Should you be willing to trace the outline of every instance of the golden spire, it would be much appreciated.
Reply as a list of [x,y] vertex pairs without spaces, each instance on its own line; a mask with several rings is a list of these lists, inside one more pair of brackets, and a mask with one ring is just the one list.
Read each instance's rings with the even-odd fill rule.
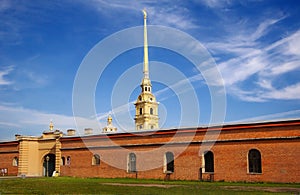
[[52,121],[51,119],[49,126],[49,130],[52,131],[54,126]]
[[149,78],[149,70],[148,53],[148,49],[147,32],[147,13],[145,9],[143,9],[144,19],[144,68],[143,72],[144,74],[144,78]]
[[142,90],[135,103],[135,106],[136,112],[134,120],[135,120],[135,125],[137,130],[148,129],[155,129],[159,128],[159,124],[158,123],[159,119],[158,114],[158,104],[159,104],[156,100],[155,96],[152,93],[152,87],[151,82],[149,78],[149,68],[148,51],[147,30],[147,13],[145,9],[141,11],[143,11],[144,19],[144,54],[143,71],[144,77],[143,77],[141,85],[140,85]]

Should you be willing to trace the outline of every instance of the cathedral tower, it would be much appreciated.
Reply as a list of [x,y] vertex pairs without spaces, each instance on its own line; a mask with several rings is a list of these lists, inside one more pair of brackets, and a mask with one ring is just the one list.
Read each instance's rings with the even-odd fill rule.
[[143,10],[144,18],[144,52],[143,73],[144,75],[142,81],[141,85],[140,85],[142,90],[135,103],[136,112],[135,117],[135,125],[137,130],[146,129],[155,129],[159,128],[159,124],[158,123],[159,119],[158,114],[158,104],[159,104],[156,100],[155,96],[152,93],[152,87],[151,82],[149,78],[149,69],[148,52],[147,31],[147,23],[146,25],[147,15],[146,10]]

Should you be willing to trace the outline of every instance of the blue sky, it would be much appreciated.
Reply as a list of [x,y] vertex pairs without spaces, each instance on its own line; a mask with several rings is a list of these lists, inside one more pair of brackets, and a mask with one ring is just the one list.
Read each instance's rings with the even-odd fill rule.
[[[77,128],[73,118],[72,97],[74,80],[83,59],[94,46],[102,40],[119,31],[132,27],[143,25],[142,9],[146,8],[148,12],[148,24],[172,27],[188,34],[200,42],[212,56],[222,76],[226,92],[226,116],[224,122],[253,121],[300,118],[300,2],[295,0],[249,1],[214,0],[192,1],[131,1],[125,3],[121,0],[114,1],[98,0],[30,1],[0,0],[0,122],[1,140],[13,139],[14,134],[37,135],[48,128],[49,121],[53,120],[55,128],[65,131],[69,128]],[[142,69],[141,65],[143,58],[142,48],[136,48],[121,54],[108,65],[99,80],[95,93],[96,118],[100,123],[97,132],[106,125],[106,118],[109,113],[116,114],[121,108],[131,114],[131,120],[126,120],[125,126],[120,118],[116,124],[120,131],[133,127],[133,104],[140,91],[138,82],[126,100],[128,104],[114,108],[111,104],[114,85],[124,72],[132,68],[137,71],[136,76],[139,81],[142,77]],[[204,125],[210,123],[211,105],[210,89],[201,75],[186,58],[166,49],[149,47],[149,60],[169,64],[176,68],[189,79],[195,89],[199,103],[200,115],[198,123],[192,123],[191,126]],[[165,128],[177,126],[180,119],[180,101],[175,93],[162,83],[153,82],[153,89],[160,104],[161,126]],[[159,71],[153,62],[150,78]],[[82,119],[88,126],[90,121],[96,119],[92,117]]]

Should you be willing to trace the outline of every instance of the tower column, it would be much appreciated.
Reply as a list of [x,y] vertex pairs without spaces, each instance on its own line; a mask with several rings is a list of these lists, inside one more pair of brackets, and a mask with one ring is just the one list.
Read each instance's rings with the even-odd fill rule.
[[60,172],[61,158],[62,154],[61,156],[61,143],[59,139],[60,138],[56,138],[55,151],[55,170],[57,175],[55,176],[59,176]]
[[20,140],[19,153],[20,151],[19,156],[19,162],[18,171],[18,175],[26,175],[28,171],[28,157],[29,159],[28,151],[29,149],[28,142],[29,141],[21,139],[23,140]]

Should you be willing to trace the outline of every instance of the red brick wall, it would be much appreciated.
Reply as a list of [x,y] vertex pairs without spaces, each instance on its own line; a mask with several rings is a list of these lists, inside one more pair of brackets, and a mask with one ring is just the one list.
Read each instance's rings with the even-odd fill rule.
[[[300,167],[298,161],[299,161],[300,151],[296,148],[300,148],[300,144],[299,140],[279,141],[257,141],[253,142],[231,143],[225,143],[219,144],[213,148],[215,160],[215,174],[214,176],[215,180],[238,181],[255,181],[278,182],[300,182]],[[249,174],[248,171],[247,156],[250,149],[256,149],[261,152],[262,164],[262,174]]]
[[[300,170],[299,163],[300,149],[300,144],[299,140],[291,140],[289,141],[267,141],[245,142],[239,142],[217,143],[211,150],[214,154],[214,180],[237,181],[245,181],[252,182],[257,181],[280,182],[300,182]],[[67,176],[90,177],[102,177],[106,178],[123,177],[136,177],[136,174],[126,172],[127,155],[122,152],[116,152],[116,150],[95,150],[93,151],[101,156],[101,161],[100,166],[92,165],[92,158],[93,154],[88,150],[63,151],[63,156],[71,156],[71,166],[61,166],[61,174]],[[198,155],[200,146],[194,144],[189,147],[175,159],[175,170],[170,179],[191,180],[199,180],[199,169],[202,163],[202,157]],[[262,160],[262,174],[248,174],[247,156],[250,149],[257,149],[261,152]],[[151,178],[164,179],[166,175],[163,172],[163,166],[146,171],[138,171],[137,178]],[[112,167],[110,164],[105,163],[105,156],[109,156],[112,158],[117,158],[121,168]],[[150,161],[160,162],[163,165],[163,158],[164,154],[162,151],[161,155],[152,158]],[[137,154],[137,168],[144,165],[139,164],[139,157]],[[203,179],[208,179],[210,175],[203,173]],[[117,153],[114,157],[113,152]],[[174,148],[170,149],[171,152]]]
[[16,176],[18,173],[18,168],[17,166],[13,166],[13,161],[14,157],[15,157],[19,158],[18,147],[18,142],[14,142],[8,142],[0,143],[0,177],[3,176],[2,171],[2,169],[7,169],[7,173],[3,175],[13,176]]
[[[110,178],[119,177],[125,177],[152,178],[163,179],[167,176],[163,171],[164,156],[165,152],[170,151],[174,153],[177,157],[175,160],[175,171],[170,175],[170,179],[191,180],[199,180],[199,170],[202,166],[202,157],[199,153],[201,143],[207,130],[199,129],[195,135],[195,131],[187,131],[183,133],[175,140],[179,142],[191,140],[195,141],[185,150],[180,152],[182,144],[175,144],[166,146],[153,155],[144,156],[140,151],[152,151],[160,147],[170,140],[175,135],[176,131],[170,131],[166,133],[142,136],[135,136],[118,134],[110,137],[111,139],[104,139],[99,136],[91,136],[84,138],[84,142],[77,138],[62,138],[62,157],[71,156],[72,161],[70,166],[61,166],[61,175],[85,177],[106,177]],[[225,127],[219,136],[218,140],[210,150],[214,153],[214,170],[213,179],[217,181],[221,180],[230,181],[255,181],[278,182],[300,182],[300,166],[298,161],[300,160],[300,126],[294,125],[265,126],[261,125],[255,126],[243,126]],[[261,152],[262,162],[262,174],[249,174],[247,158],[250,149],[256,149]],[[132,151],[136,153],[137,157],[137,173],[127,173],[127,156]],[[93,153],[99,154],[101,158],[101,162],[99,166],[92,165],[92,159]],[[152,169],[140,171],[142,168],[152,164],[157,164]],[[69,149],[73,148],[83,147],[87,146],[99,146],[92,149]],[[102,147],[111,145],[110,141],[123,147],[123,149],[115,147]],[[209,179],[210,175],[206,173],[202,173],[202,179]],[[149,144],[143,146],[138,144]]]

